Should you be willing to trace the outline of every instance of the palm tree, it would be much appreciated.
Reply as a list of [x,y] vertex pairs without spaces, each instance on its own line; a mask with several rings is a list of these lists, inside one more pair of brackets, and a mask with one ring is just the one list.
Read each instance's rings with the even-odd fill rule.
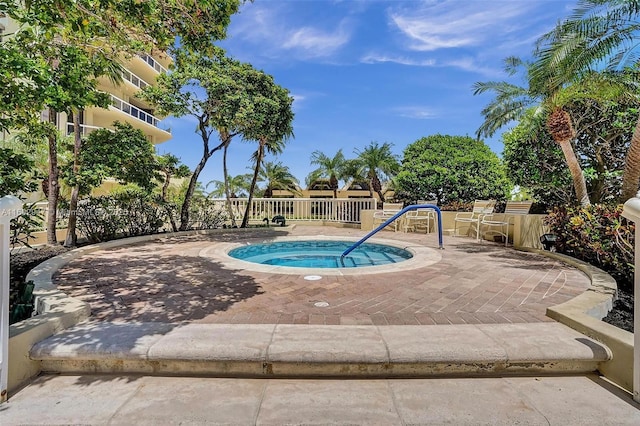
[[590,205],[584,174],[571,144],[576,134],[570,115],[563,109],[558,97],[561,88],[550,86],[544,83],[548,77],[552,76],[553,71],[549,69],[534,78],[531,73],[532,66],[515,57],[510,57],[505,60],[505,69],[509,75],[515,75],[520,68],[525,67],[528,86],[522,87],[506,82],[477,82],[474,86],[474,95],[490,91],[496,92],[496,97],[482,111],[485,120],[476,133],[478,138],[485,136],[490,137],[500,128],[514,120],[520,119],[528,109],[535,106],[538,113],[548,114],[546,121],[547,127],[553,139],[561,147],[568,167],[572,176],[574,188],[578,200],[582,206]]
[[363,169],[369,184],[371,195],[373,197],[373,190],[377,193],[380,199],[380,203],[384,201],[384,195],[382,189],[381,179],[390,179],[396,174],[399,168],[399,163],[397,157],[392,153],[391,149],[393,145],[387,142],[379,146],[378,142],[372,141],[365,149],[361,151],[357,149],[353,152],[358,156],[357,160]]
[[344,166],[346,160],[342,152],[341,148],[332,158],[320,151],[313,151],[311,158],[311,164],[320,166],[316,170],[312,171],[309,176],[309,181],[312,182],[321,178],[328,178],[330,187],[333,191],[333,198],[337,198],[337,191],[339,187],[339,180],[344,178]]
[[259,180],[267,183],[264,193],[264,198],[271,198],[273,195],[273,190],[286,190],[295,194],[299,194],[298,187],[298,180],[291,173],[288,167],[281,164],[281,162],[265,162],[261,168],[259,174]]
[[[638,61],[637,51],[640,10],[640,0],[582,0],[570,18],[560,23],[551,31],[539,38],[536,53],[537,60],[531,72],[538,81],[550,73],[546,70],[553,69],[553,73],[547,84],[558,87],[577,80],[586,73],[606,65],[608,69],[620,69],[628,65],[636,65]],[[640,116],[639,116],[626,157],[621,194],[622,203],[636,195],[640,181]]]
[[[229,194],[229,198],[237,198],[246,197],[249,190],[251,179],[251,174],[240,174],[242,175],[228,176],[227,179]],[[222,198],[226,196],[225,181],[213,180],[206,184],[205,188],[209,189],[209,185],[213,185],[213,190],[207,194],[211,197]]]

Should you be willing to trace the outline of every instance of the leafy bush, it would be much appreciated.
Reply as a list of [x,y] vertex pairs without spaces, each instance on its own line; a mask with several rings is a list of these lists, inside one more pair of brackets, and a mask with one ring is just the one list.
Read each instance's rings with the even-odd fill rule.
[[91,242],[99,242],[106,241],[121,237],[127,237],[157,233],[163,226],[167,217],[167,211],[164,205],[155,197],[139,190],[128,189],[116,194],[88,198],[81,201],[78,207],[78,229]]
[[23,206],[23,213],[17,217],[11,220],[10,244],[12,248],[19,246],[31,247],[28,240],[35,238],[32,233],[43,230],[44,215],[40,209],[36,207],[36,202]]
[[190,210],[188,228],[190,230],[197,230],[221,228],[228,220],[228,215],[225,209],[216,206],[205,198],[198,197],[193,199],[190,205]]
[[551,231],[558,236],[556,247],[558,252],[565,253],[598,267],[610,273],[617,281],[620,288],[627,291],[631,291],[633,283],[634,265],[634,239],[635,225],[621,216],[623,205],[611,206],[597,204],[586,208],[572,207],[556,207],[545,220]]
[[[164,202],[156,195],[151,195],[141,190],[129,188],[118,193],[102,196],[88,198],[81,201],[78,207],[78,230],[91,242],[101,242],[118,238],[152,234],[160,232],[164,229],[171,230],[179,214],[178,206],[169,202]],[[227,218],[226,211],[217,208],[205,199],[196,198],[191,205],[189,229],[193,230],[221,228]]]

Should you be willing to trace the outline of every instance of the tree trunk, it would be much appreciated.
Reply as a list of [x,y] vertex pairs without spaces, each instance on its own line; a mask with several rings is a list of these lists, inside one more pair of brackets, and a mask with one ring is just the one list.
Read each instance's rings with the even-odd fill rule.
[[[57,209],[59,190],[57,155],[57,132],[52,129],[49,130],[53,132],[48,135],[49,165],[48,188],[48,204],[47,227],[47,245],[57,245],[56,227],[57,219]],[[56,111],[49,107],[49,122],[54,128],[56,121]]]
[[562,150],[573,180],[574,190],[575,190],[577,199],[582,207],[586,207],[591,204],[589,198],[586,186],[586,182],[580,165],[569,140],[558,142]]
[[371,171],[370,174],[370,182],[371,186],[375,191],[378,195],[380,199],[380,203],[384,203],[384,195],[382,192],[382,186],[380,181],[378,177],[375,172],[376,171]]
[[587,191],[585,178],[579,162],[572,147],[571,142],[576,136],[576,132],[570,115],[561,108],[555,108],[547,119],[547,127],[554,141],[559,144],[562,150],[573,180],[573,184],[577,199],[582,207],[586,207],[590,205],[589,195]]
[[335,175],[331,175],[329,181],[330,186],[333,191],[333,198],[335,199],[339,198],[337,197],[338,183],[339,183],[337,177],[336,179]]
[[161,199],[163,202],[167,202],[167,198],[168,190],[170,184],[171,174],[169,171],[165,171],[165,176],[161,192]]
[[625,161],[625,166],[623,174],[623,178],[620,203],[624,203],[629,199],[635,197],[638,191],[640,179],[640,117],[639,117],[634,130]]
[[173,232],[177,232],[178,228],[174,219],[172,210],[169,206],[167,199],[168,189],[170,184],[171,174],[168,170],[163,171],[165,175],[163,185],[162,184],[161,200],[163,204],[169,220]]
[[[64,244],[65,247],[75,247],[77,244],[76,226],[77,222],[77,213],[79,193],[79,185],[77,182],[72,189],[69,206],[69,214],[67,232],[66,238]],[[74,153],[73,174],[76,178],[80,168],[79,158],[81,147],[81,130],[79,118],[79,113],[75,113],[73,116],[74,132]]]
[[248,217],[251,206],[254,191],[256,186],[259,173],[260,166],[264,155],[264,143],[260,140],[256,159],[256,163],[254,172],[249,192],[248,202],[245,210],[242,223],[240,228],[246,228],[248,224]]
[[[230,218],[232,228],[237,226],[233,209],[231,201],[231,197],[228,179],[227,155],[230,139],[226,139],[224,144],[223,153],[223,168],[224,184],[225,196],[226,200],[225,202],[228,214]],[[228,136],[226,135],[222,137],[228,138]]]
[[203,169],[209,157],[208,156],[204,156],[195,168],[190,180],[188,188],[181,208],[180,225],[179,230],[182,231],[188,230],[189,226],[189,211],[191,200],[196,188],[199,175]]

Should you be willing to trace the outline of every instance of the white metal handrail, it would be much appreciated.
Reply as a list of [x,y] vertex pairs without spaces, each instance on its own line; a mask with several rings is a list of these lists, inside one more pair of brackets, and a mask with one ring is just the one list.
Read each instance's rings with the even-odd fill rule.
[[[82,124],[80,126],[81,130],[81,134],[82,136],[86,136],[92,132],[99,129],[103,129],[101,127]],[[73,134],[75,129],[74,128],[74,124],[71,122],[67,122],[66,134],[67,136]],[[107,129],[111,131],[113,130],[109,129]]]
[[144,88],[149,86],[149,83],[148,83],[130,71],[126,69],[124,69],[122,73],[123,79],[129,82],[140,89],[144,89]]
[[138,56],[142,59],[150,66],[155,70],[160,73],[166,73],[168,70],[152,57],[146,54],[139,54]]
[[112,106],[122,111],[131,116],[159,128],[159,119],[154,116],[113,95],[110,95],[112,100]]

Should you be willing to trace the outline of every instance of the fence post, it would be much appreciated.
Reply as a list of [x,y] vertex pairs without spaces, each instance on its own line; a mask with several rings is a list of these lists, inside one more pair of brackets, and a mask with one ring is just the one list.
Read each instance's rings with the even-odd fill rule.
[[14,196],[10,195],[0,198],[0,403],[6,402],[7,398],[8,372],[8,347],[9,325],[9,314],[10,280],[9,261],[10,253],[9,249],[10,227],[10,220],[16,217],[21,213],[22,205],[22,201]]
[[634,272],[634,334],[633,379],[633,398],[636,402],[640,402],[640,303],[638,303],[638,295],[640,295],[640,276],[639,272],[640,262],[640,253],[639,249],[640,243],[640,191],[635,197],[630,199],[625,202],[622,215],[629,220],[635,223]]

